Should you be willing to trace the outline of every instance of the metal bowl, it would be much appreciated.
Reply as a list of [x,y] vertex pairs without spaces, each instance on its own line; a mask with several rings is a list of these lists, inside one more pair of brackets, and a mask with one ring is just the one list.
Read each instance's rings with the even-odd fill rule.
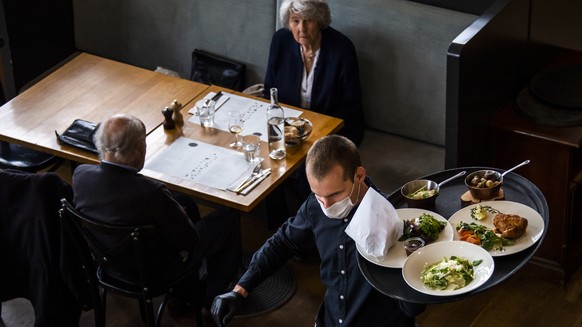
[[294,146],[298,145],[309,136],[312,131],[313,127],[312,123],[308,120],[304,118],[293,117],[289,117],[285,119],[285,142],[286,146]]
[[[431,180],[420,179],[418,180],[414,180],[405,184],[405,185],[401,187],[401,195],[405,198],[406,202],[410,208],[416,208],[429,209],[434,208],[436,199],[438,195],[439,191],[439,184]],[[421,189],[428,191],[435,190],[437,191],[431,196],[420,198],[414,198],[410,196]]]
[[[503,176],[499,172],[492,170],[478,170],[467,175],[465,179],[465,183],[471,195],[474,199],[483,200],[488,200],[497,197],[499,194],[500,189],[503,183]],[[481,186],[475,184],[475,180],[481,181],[482,178],[486,180],[497,181],[494,186],[489,186],[485,185]]]

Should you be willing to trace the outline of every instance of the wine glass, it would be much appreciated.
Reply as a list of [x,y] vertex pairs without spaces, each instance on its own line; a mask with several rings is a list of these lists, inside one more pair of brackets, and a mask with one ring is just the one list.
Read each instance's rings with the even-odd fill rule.
[[235,135],[235,142],[231,143],[229,146],[233,148],[238,149],[242,148],[242,143],[239,138],[240,133],[243,131],[243,125],[244,123],[242,115],[240,112],[236,111],[237,112],[229,112],[229,120],[228,127],[229,131]]

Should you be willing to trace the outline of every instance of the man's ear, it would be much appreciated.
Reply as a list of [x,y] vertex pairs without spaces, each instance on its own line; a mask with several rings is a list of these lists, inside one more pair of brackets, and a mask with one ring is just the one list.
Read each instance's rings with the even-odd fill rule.
[[363,166],[360,166],[356,168],[355,177],[355,182],[363,182],[366,176],[366,172]]

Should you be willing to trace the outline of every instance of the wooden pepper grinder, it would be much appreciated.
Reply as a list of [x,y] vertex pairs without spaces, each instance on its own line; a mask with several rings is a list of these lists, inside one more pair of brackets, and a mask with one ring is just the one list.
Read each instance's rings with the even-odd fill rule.
[[166,107],[162,110],[162,114],[164,115],[165,121],[164,119],[163,125],[164,129],[168,130],[176,128],[175,127],[175,123],[172,117],[173,113],[173,111],[170,107]]
[[176,125],[181,127],[184,123],[183,117],[180,111],[183,107],[183,105],[179,102],[177,100],[173,100],[173,101],[170,107],[173,111],[173,118]]

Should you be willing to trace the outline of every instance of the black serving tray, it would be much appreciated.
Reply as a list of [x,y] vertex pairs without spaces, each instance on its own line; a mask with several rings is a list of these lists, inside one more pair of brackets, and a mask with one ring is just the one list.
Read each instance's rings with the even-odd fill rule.
[[[544,230],[540,239],[532,246],[520,252],[506,256],[494,257],[495,266],[493,274],[488,281],[478,288],[470,292],[453,296],[433,296],[416,291],[405,282],[402,276],[402,268],[389,268],[373,264],[358,254],[358,264],[362,273],[371,285],[384,294],[396,299],[416,303],[435,304],[456,301],[479,293],[504,281],[514,274],[529,261],[540,245],[546,234],[549,221],[549,212],[546,199],[537,186],[525,178],[515,173],[509,172],[504,178],[502,187],[505,196],[504,200],[517,202],[529,206],[538,212],[544,220]],[[465,205],[461,200],[461,195],[467,191],[463,176],[442,185],[434,207],[429,209],[448,219]],[[432,180],[438,183],[464,170],[469,174],[473,171],[487,169],[503,172],[501,169],[485,167],[466,167],[447,170],[419,178]],[[395,208],[407,208],[406,202],[398,189],[389,195],[389,199]]]

